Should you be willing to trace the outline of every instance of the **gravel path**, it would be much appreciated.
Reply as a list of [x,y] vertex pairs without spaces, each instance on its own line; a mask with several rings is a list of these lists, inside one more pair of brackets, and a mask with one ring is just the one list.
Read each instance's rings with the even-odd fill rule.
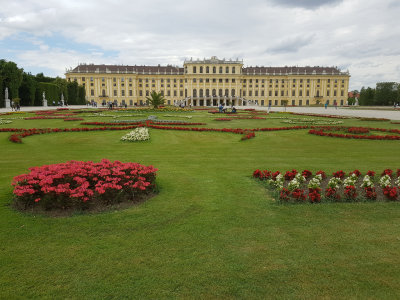
[[[393,107],[389,107],[373,109],[369,108],[367,109],[357,108],[359,109],[345,108],[339,108],[329,107],[326,109],[323,107],[287,107],[286,111],[291,112],[304,113],[325,114],[346,116],[355,117],[387,118],[393,120],[400,120],[400,109],[394,110]],[[56,106],[51,106],[47,107],[22,107],[20,111],[53,110],[59,108]],[[83,105],[72,105],[68,108],[75,109],[85,109],[89,107]],[[272,107],[270,111],[279,112],[285,111],[285,107]],[[268,107],[250,106],[249,106],[239,108],[253,108],[259,110],[268,110]],[[11,109],[0,108],[0,112],[10,112]]]

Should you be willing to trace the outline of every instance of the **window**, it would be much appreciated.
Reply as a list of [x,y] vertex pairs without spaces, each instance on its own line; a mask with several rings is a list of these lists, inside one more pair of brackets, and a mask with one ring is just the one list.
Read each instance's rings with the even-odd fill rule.
[[193,66],[193,73],[196,73],[196,66]]
[[91,96],[94,96],[94,89],[91,89]]
[[214,65],[213,69],[213,73],[216,73],[216,67]]
[[203,73],[203,66],[200,66],[200,71],[199,69],[200,73]]
[[306,96],[309,96],[309,91],[307,89],[306,93]]
[[196,83],[196,78],[193,78],[193,83]]
[[222,97],[223,96],[223,92],[222,89],[219,89],[219,96]]
[[273,105],[277,106],[278,104],[278,100],[275,100],[275,104]]
[[255,93],[255,96],[258,97],[258,91],[256,89]]
[[275,91],[275,96],[278,96],[278,91]]
[[344,96],[344,91],[342,89],[341,93],[341,96]]
[[219,73],[222,74],[223,73],[223,69],[221,65],[219,68]]
[[131,90],[129,90],[129,96],[133,96],[133,91]]
[[235,83],[235,79],[233,77],[232,82],[233,83]]
[[174,91],[174,95],[176,98],[177,94],[177,91],[175,89]]
[[235,74],[235,67],[232,67],[232,73]]
[[296,81],[296,79],[293,79],[293,83],[297,82]]
[[180,97],[183,97],[183,91],[180,91]]
[[299,91],[299,96],[302,96],[302,90]]
[[261,96],[264,96],[264,90],[261,91]]
[[292,96],[295,96],[295,90],[292,90]]
[[139,91],[139,96],[143,96],[143,95],[142,91]]
[[147,89],[146,93],[146,96],[149,96],[149,91]]
[[121,92],[123,97],[124,95],[125,97],[125,90],[123,90]]
[[214,77],[213,79],[213,83],[216,83],[216,79]]
[[284,91],[282,89],[281,94],[282,98],[284,95]]
[[246,91],[243,91],[243,97],[247,96],[246,95]]
[[327,91],[327,95],[329,98],[330,94],[330,91],[328,89]]
[[337,95],[337,91],[334,91],[334,95],[336,98]]
[[235,94],[235,89],[232,89],[231,92],[231,96],[233,96],[234,98]]
[[225,82],[228,83],[229,83],[229,79],[225,79]]
[[116,78],[114,76],[113,81],[114,82],[116,82]]
[[121,80],[121,82],[124,82],[124,77],[122,77]]
[[206,73],[209,73],[209,66],[207,66],[206,69]]
[[229,73],[229,67],[227,65],[225,73]]
[[272,91],[269,91],[269,96],[272,96]]
[[219,83],[222,83],[224,81],[221,79],[219,79]]
[[117,96],[117,90],[114,90],[114,96]]
[[171,91],[169,89],[167,92],[167,96],[171,96]]

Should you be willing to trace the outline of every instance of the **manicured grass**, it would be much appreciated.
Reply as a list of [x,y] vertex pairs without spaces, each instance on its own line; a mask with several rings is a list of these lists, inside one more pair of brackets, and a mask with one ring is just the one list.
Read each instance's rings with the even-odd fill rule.
[[[171,131],[150,129],[150,142],[124,143],[118,139],[128,131],[85,132],[46,134],[24,138],[22,144],[12,144],[7,139],[10,133],[0,133],[0,148],[3,152],[0,162],[0,298],[216,298],[399,298],[400,262],[400,203],[337,203],[317,205],[281,205],[250,175],[257,168],[286,171],[293,168],[332,172],[341,169],[347,172],[358,168],[364,173],[370,169],[379,172],[386,168],[400,168],[399,141],[348,140],[310,135],[307,131],[257,132],[254,139],[240,142],[240,135],[228,133]],[[28,167],[71,160],[89,160],[98,161],[103,158],[152,164],[159,169],[157,180],[160,190],[157,196],[142,204],[128,209],[97,214],[80,214],[67,218],[53,218],[15,212],[9,205],[12,195],[11,181],[13,176],[26,172]],[[207,123],[206,127],[225,128],[284,127],[280,120],[235,120],[228,122],[217,122],[205,112],[183,113],[194,117],[189,121]],[[60,120],[16,120],[4,127],[83,127],[77,122],[64,122]],[[344,126],[366,126],[388,128],[399,128],[388,122],[364,122],[344,119]],[[109,118],[88,118],[84,121],[105,121]],[[272,116],[291,116],[286,114],[273,114]],[[176,115],[176,120],[187,120]]]

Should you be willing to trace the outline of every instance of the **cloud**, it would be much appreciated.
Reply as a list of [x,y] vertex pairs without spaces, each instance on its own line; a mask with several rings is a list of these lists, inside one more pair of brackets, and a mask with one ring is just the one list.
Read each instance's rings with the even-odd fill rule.
[[[47,70],[52,75],[62,75],[66,67],[73,67],[80,62],[92,63],[142,65],[171,64],[182,65],[185,58],[200,58],[213,56],[244,59],[244,65],[259,65],[274,66],[295,65],[348,66],[352,75],[350,83],[351,88],[361,88],[353,85],[367,84],[376,78],[381,80],[382,74],[392,81],[398,80],[398,71],[392,66],[397,66],[400,46],[400,25],[398,18],[400,7],[395,0],[368,1],[356,0],[309,0],[253,0],[249,3],[241,0],[174,0],[40,0],[7,1],[0,11],[0,57],[14,61],[26,70]],[[364,67],[364,62],[371,63]]]
[[290,53],[297,52],[302,48],[306,46],[310,45],[314,37],[313,35],[308,35],[310,36],[296,36],[285,39],[279,42],[278,43],[277,45],[267,49],[266,52],[274,54],[279,53]]
[[277,5],[281,5],[290,7],[294,7],[308,9],[314,9],[323,6],[330,5],[334,5],[342,2],[344,0],[273,0],[271,1],[277,4]]

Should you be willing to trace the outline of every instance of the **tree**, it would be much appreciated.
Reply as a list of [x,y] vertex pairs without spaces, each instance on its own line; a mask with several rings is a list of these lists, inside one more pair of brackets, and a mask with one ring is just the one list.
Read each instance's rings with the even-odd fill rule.
[[398,101],[398,92],[399,84],[395,82],[382,82],[376,84],[375,101],[374,101],[376,105],[393,105],[393,103]]
[[162,95],[161,93],[158,93],[154,91],[152,91],[150,95],[150,97],[146,97],[146,98],[152,106],[156,109],[159,107],[157,106],[163,105],[165,101],[165,99]]
[[38,87],[38,85],[36,81],[34,76],[28,73],[23,73],[23,77],[21,85],[19,89],[19,93],[21,101],[20,100],[21,105],[26,106],[30,106],[34,105],[35,101],[35,96],[36,90]]
[[18,98],[19,96],[18,90],[20,86],[22,81],[23,69],[19,69],[15,63],[10,61],[9,62],[3,59],[1,60],[0,61],[0,74],[3,78],[3,82],[4,90],[7,86],[9,90],[9,98],[11,99]]
[[360,105],[373,105],[374,103],[375,93],[375,89],[368,87],[369,88],[362,87],[361,91],[360,92]]

